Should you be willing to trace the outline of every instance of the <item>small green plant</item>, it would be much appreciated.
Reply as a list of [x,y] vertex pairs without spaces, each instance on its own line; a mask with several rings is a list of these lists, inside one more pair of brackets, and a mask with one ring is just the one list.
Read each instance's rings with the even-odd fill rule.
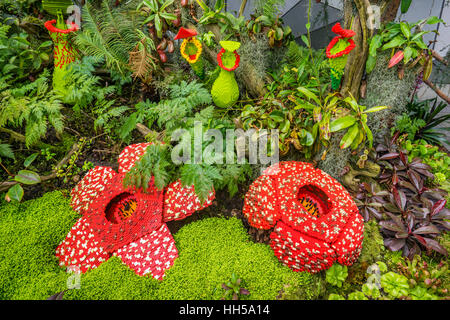
[[334,263],[326,272],[326,281],[332,285],[340,288],[346,279],[348,275],[347,266]]
[[88,170],[92,168],[93,164],[89,162],[84,162],[82,168],[78,167],[76,163],[79,159],[79,158],[82,153],[82,151],[90,145],[92,141],[89,139],[81,137],[78,142],[78,147],[69,159],[68,163],[63,165],[63,166],[58,168],[56,172],[57,177],[63,177],[64,183],[67,183],[72,176],[79,174],[83,170]]
[[426,24],[432,25],[444,21],[433,16],[425,20],[421,20],[415,23],[401,22],[397,23],[393,22],[388,23],[378,34],[374,35],[370,41],[369,50],[369,56],[366,63],[366,70],[369,74],[375,66],[377,57],[377,50],[381,49],[383,51],[388,50],[392,50],[392,58],[388,66],[391,67],[403,60],[403,64],[407,65],[408,63],[415,64],[420,60],[422,64],[425,64],[424,79],[427,79],[431,73],[432,63],[431,54],[427,46],[423,40],[423,35],[431,31],[422,31],[420,27]]
[[50,161],[50,160],[54,159],[54,158],[56,155],[56,153],[52,153],[50,149],[51,148],[42,148],[40,154],[44,156],[45,156],[46,161]]
[[404,276],[391,271],[381,276],[381,285],[384,291],[388,293],[389,297],[394,298],[406,297],[409,292],[409,288],[408,279]]
[[249,290],[246,289],[241,287],[241,284],[242,280],[234,273],[232,273],[230,280],[227,282],[222,284],[222,287],[225,291],[224,295],[223,300],[227,299],[231,297],[232,300],[239,300],[240,295],[248,295],[250,294]]
[[398,131],[401,133],[407,133],[410,140],[423,139],[432,144],[441,145],[445,142],[448,142],[444,131],[449,127],[437,128],[438,125],[450,123],[450,114],[440,114],[449,105],[442,101],[438,103],[437,98],[427,99],[419,102],[416,96],[415,96],[413,101],[409,102],[406,106],[407,113],[403,113],[396,123],[396,128],[392,131]]
[[421,300],[426,299],[436,298],[436,295],[445,297],[449,295],[448,288],[443,286],[443,278],[447,276],[448,272],[448,264],[446,261],[442,260],[439,264],[431,265],[418,255],[416,255],[412,261],[406,259],[397,264],[399,272],[409,280],[409,286],[414,289],[411,292],[413,299]]
[[402,143],[402,147],[408,152],[408,160],[412,161],[413,159],[418,157],[422,159],[422,162],[430,166],[431,170],[430,171],[435,175],[434,180],[437,184],[442,185],[450,178],[450,158],[447,153],[440,151],[438,146],[429,145],[425,140],[421,139],[413,142],[407,140]]

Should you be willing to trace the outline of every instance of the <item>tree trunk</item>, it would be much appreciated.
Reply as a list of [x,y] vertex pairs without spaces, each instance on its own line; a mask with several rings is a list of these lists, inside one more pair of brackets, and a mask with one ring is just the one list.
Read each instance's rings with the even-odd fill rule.
[[[344,74],[343,81],[340,92],[343,96],[347,96],[350,92],[356,99],[359,99],[361,82],[363,76],[365,71],[365,66],[368,56],[369,46],[369,42],[375,31],[370,25],[371,13],[373,13],[376,20],[376,12],[372,6],[377,6],[380,8],[381,22],[385,23],[394,20],[401,0],[384,0],[380,1],[374,0],[345,0],[344,5],[344,27],[348,29],[352,29],[356,34],[353,38],[355,42],[356,46],[349,55]],[[353,3],[356,7],[357,11],[357,15],[353,15]]]

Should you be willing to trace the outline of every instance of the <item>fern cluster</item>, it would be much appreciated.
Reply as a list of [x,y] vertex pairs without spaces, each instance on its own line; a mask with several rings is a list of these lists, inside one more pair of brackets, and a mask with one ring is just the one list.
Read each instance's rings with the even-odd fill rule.
[[282,8],[285,4],[285,0],[254,0],[255,4],[254,4],[256,12],[270,17],[274,17],[280,14],[280,12]]
[[36,81],[17,88],[8,88],[0,93],[0,126],[10,125],[14,127],[20,127],[25,126],[25,142],[28,147],[39,141],[47,132],[49,123],[58,133],[61,133],[64,127],[63,122],[64,117],[61,113],[62,105],[59,96],[49,89],[48,83],[50,75],[49,71],[45,70]]
[[[217,150],[217,154],[210,154],[209,151],[215,141],[204,139],[207,129],[218,129],[225,138],[227,129],[234,129],[233,123],[228,120],[222,120],[215,117],[214,107],[209,105],[212,101],[210,93],[202,84],[195,82],[187,83],[183,81],[179,84],[174,84],[170,86],[169,98],[164,100],[157,104],[147,102],[137,105],[138,109],[127,119],[125,127],[127,131],[133,128],[133,121],[147,120],[149,125],[156,130],[164,129],[164,143],[153,140],[153,144],[148,147],[146,152],[127,175],[124,182],[127,185],[146,188],[153,175],[156,188],[162,189],[170,183],[179,179],[186,186],[194,185],[195,191],[201,201],[206,199],[210,191],[227,188],[231,196],[238,191],[237,183],[245,181],[245,177],[251,173],[249,165],[225,164],[225,157],[228,150]],[[202,162],[196,159],[194,138],[198,137],[197,127],[200,123],[202,136],[201,153],[206,160]],[[180,137],[175,138],[175,132],[179,129],[184,129]],[[212,164],[207,162],[205,154],[214,160]],[[183,150],[183,155],[180,159],[175,158],[180,156],[178,150]],[[173,143],[179,141],[178,145]]]
[[74,104],[74,110],[79,111],[89,106],[96,101],[101,101],[105,100],[106,96],[113,93],[117,90],[117,87],[113,85],[104,87],[100,84],[101,79],[99,76],[95,76],[93,73],[96,67],[102,63],[102,59],[90,56],[85,56],[81,60],[71,63],[70,71],[66,74],[64,78],[67,84],[67,94],[64,98],[64,102]]
[[133,51],[136,45],[142,36],[139,31],[142,20],[138,15],[133,15],[117,8],[112,8],[108,0],[102,0],[100,8],[96,9],[90,2],[85,4],[82,11],[83,21],[83,32],[77,33],[75,40],[76,46],[86,55],[105,60],[107,67],[117,71],[123,74],[130,70],[129,65],[129,52]]

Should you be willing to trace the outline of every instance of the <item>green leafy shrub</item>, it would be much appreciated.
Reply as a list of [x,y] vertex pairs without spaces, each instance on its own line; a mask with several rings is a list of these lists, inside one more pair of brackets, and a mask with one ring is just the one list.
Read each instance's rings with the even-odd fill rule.
[[39,141],[47,132],[49,123],[59,134],[63,129],[63,121],[64,117],[61,113],[62,105],[59,96],[49,89],[49,82],[50,72],[46,69],[35,81],[16,88],[8,88],[0,93],[0,128],[6,125],[10,125],[14,127],[25,127],[25,142],[28,147]]
[[450,157],[444,152],[439,151],[439,147],[428,144],[425,140],[421,139],[413,142],[409,140],[405,141],[402,145],[408,152],[408,157],[409,161],[417,157],[421,158],[422,162],[430,166],[431,170],[430,170],[434,175],[434,182],[443,185],[450,177]]
[[438,103],[437,97],[420,101],[415,96],[413,101],[406,103],[406,112],[399,117],[396,122],[396,127],[392,129],[392,134],[396,129],[401,133],[407,133],[410,140],[423,139],[432,144],[441,145],[446,142],[448,143],[445,132],[449,127],[440,128],[436,127],[442,124],[448,124],[450,121],[450,114],[446,114],[442,111],[449,105],[442,101]]
[[52,41],[45,41],[37,45],[31,42],[27,33],[20,29],[16,30],[10,25],[5,25],[0,22],[0,82],[5,81],[13,82],[27,77],[31,71],[35,71],[41,68],[41,65],[47,63],[50,57]]

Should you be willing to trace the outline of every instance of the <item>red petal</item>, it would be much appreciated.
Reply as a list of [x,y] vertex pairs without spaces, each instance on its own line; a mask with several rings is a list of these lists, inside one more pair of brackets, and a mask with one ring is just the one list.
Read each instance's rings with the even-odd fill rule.
[[96,268],[103,262],[109,258],[109,254],[100,246],[94,235],[86,218],[82,216],[72,228],[62,243],[57,247],[55,255],[59,260],[61,266],[74,267],[78,267],[83,273],[90,269]]
[[273,233],[271,235],[271,241],[270,245],[274,251],[275,254],[281,262],[288,266],[293,270],[297,272],[307,271],[313,273],[315,273],[328,268],[332,265],[336,258],[334,250],[325,242],[316,239],[307,235],[301,233],[291,228],[286,224],[280,221],[275,228]]
[[172,183],[166,188],[164,198],[164,202],[163,217],[164,221],[178,220],[183,219],[188,216],[195,212],[207,207],[211,204],[215,197],[215,193],[213,190],[203,204],[200,201],[194,191],[194,186],[188,187],[183,187],[179,180]]
[[178,256],[178,252],[176,248],[174,240],[169,230],[164,223],[159,229],[117,250],[114,254],[122,259],[122,261],[135,271],[136,274],[142,276],[150,274],[156,279],[162,279],[164,276],[164,272],[171,267]]
[[80,182],[75,186],[71,192],[71,205],[73,209],[81,214],[85,214],[88,208],[92,202],[96,200],[99,195],[104,191],[106,187],[113,179],[117,174],[112,168],[106,167],[102,167],[98,166],[88,172]]
[[197,34],[196,30],[192,29],[188,29],[181,27],[179,30],[179,31],[175,37],[174,36],[174,40],[183,39],[191,37],[198,35]]
[[134,144],[127,147],[123,150],[119,156],[118,160],[119,164],[119,170],[118,168],[119,173],[124,173],[129,171],[134,165],[136,161],[140,159],[140,157],[146,152],[146,148],[152,143],[140,143],[138,144]]
[[359,213],[355,213],[349,220],[347,224],[344,229],[340,235],[338,240],[333,243],[332,246],[335,250],[338,256],[338,262],[345,265],[350,266],[356,261],[360,254],[362,247],[364,226],[362,217]]
[[275,178],[271,175],[267,174],[263,174],[252,183],[245,197],[243,212],[251,226],[261,229],[271,229],[279,218],[279,213],[277,205],[276,184]]

